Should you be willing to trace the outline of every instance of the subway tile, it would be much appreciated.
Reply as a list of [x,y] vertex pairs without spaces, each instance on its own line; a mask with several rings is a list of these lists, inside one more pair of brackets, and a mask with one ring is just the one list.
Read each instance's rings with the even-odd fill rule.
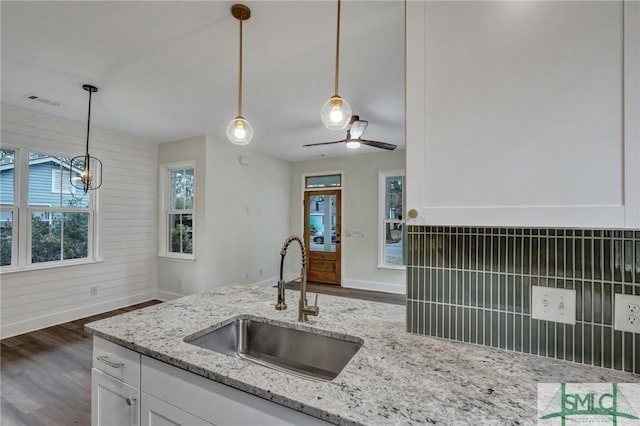
[[[439,227],[423,226],[408,226],[407,306],[407,331],[430,335],[610,368],[637,372],[640,367],[633,362],[640,349],[640,338],[637,334],[617,332],[612,329],[613,315],[613,297],[615,293],[640,294],[640,231],[559,229]],[[576,289],[576,326],[530,319],[531,285]]]

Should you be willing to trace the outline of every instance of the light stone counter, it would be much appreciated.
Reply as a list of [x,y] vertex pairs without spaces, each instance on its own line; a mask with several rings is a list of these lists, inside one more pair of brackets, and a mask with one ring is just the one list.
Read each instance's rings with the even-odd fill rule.
[[200,348],[183,342],[184,337],[240,314],[248,314],[291,323],[296,328],[298,292],[287,290],[288,311],[275,311],[276,289],[244,285],[230,285],[210,292],[191,296],[92,323],[86,326],[98,336],[146,355],[307,414],[338,424],[360,424],[531,425],[536,424],[537,382],[640,382],[640,376],[474,345],[409,334],[405,329],[405,307],[323,295],[319,296],[320,316],[311,318],[304,326],[360,337],[364,340],[364,345],[336,379],[329,382],[315,382]]

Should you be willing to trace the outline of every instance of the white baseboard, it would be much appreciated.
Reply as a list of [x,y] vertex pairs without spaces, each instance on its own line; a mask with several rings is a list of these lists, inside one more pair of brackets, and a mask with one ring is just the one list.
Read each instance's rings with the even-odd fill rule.
[[59,312],[9,324],[3,323],[0,329],[0,338],[6,338],[75,320],[117,309],[135,304],[140,303],[154,299],[154,291],[146,292],[106,301],[90,305]]
[[395,284],[391,283],[370,281],[349,279],[344,279],[342,283],[342,287],[349,288],[383,292],[398,294],[406,294],[406,283],[399,284]]
[[272,287],[276,285],[277,285],[278,279],[278,277],[274,277],[258,282],[252,284],[262,287]]
[[156,290],[155,293],[155,299],[157,299],[163,301],[169,301],[177,299],[183,297],[187,296],[185,295],[179,294],[177,293],[160,290]]

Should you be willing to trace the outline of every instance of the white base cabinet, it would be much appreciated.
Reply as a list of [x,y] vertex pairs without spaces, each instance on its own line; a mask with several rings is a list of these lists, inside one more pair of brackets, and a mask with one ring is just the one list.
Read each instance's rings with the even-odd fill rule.
[[141,426],[211,426],[212,424],[197,417],[168,403],[143,392],[141,402]]
[[94,368],[92,370],[92,426],[139,426],[139,390]]
[[330,424],[319,419],[227,386],[135,352],[94,336],[94,346],[92,378],[92,426],[217,426],[236,425],[251,426],[300,425],[311,426]]

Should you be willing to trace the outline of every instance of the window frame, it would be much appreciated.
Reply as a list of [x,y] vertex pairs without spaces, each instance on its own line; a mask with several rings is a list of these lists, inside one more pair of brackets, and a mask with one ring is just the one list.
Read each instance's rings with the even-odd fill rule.
[[[195,257],[197,241],[196,235],[197,223],[196,219],[197,193],[197,169],[195,160],[169,163],[160,165],[159,182],[159,226],[158,241],[159,245],[158,252],[158,257],[189,261],[195,261]],[[192,224],[191,228],[192,234],[191,238],[192,242],[192,253],[181,253],[171,252],[169,246],[171,239],[169,227],[169,216],[179,214],[191,214],[192,218]],[[178,209],[172,208],[171,204],[173,199],[171,177],[172,172],[178,170],[188,170],[193,169],[193,201],[191,209]]]
[[3,145],[3,149],[14,151],[13,200],[12,204],[0,204],[0,211],[5,212],[9,212],[12,214],[11,255],[11,263],[0,267],[2,271],[15,269],[18,265],[18,232],[20,221],[19,215],[18,194],[18,157],[18,149],[14,147]]
[[[385,211],[386,207],[386,179],[390,177],[403,176],[403,193],[402,208],[403,214],[406,209],[406,173],[404,169],[396,169],[392,170],[380,170],[378,173],[378,253],[378,269],[406,270],[406,218],[404,214],[402,220],[395,220],[387,219],[387,215]],[[403,227],[403,259],[405,264],[401,265],[387,264],[385,255],[386,237],[386,223],[400,223]]]
[[[99,230],[98,226],[99,208],[99,190],[89,191],[89,208],[76,208],[54,207],[39,205],[29,205],[29,154],[33,153],[55,157],[72,158],[73,154],[40,149],[27,146],[18,147],[8,144],[3,149],[9,149],[14,151],[14,207],[4,205],[0,206],[3,211],[13,211],[13,229],[12,264],[0,268],[1,273],[8,273],[62,267],[83,264],[101,262],[99,255]],[[57,260],[32,263],[32,227],[31,216],[34,211],[50,213],[70,213],[77,212],[89,214],[87,229],[87,256],[82,258]],[[64,240],[63,230],[60,237]],[[61,179],[65,177],[62,173]]]

